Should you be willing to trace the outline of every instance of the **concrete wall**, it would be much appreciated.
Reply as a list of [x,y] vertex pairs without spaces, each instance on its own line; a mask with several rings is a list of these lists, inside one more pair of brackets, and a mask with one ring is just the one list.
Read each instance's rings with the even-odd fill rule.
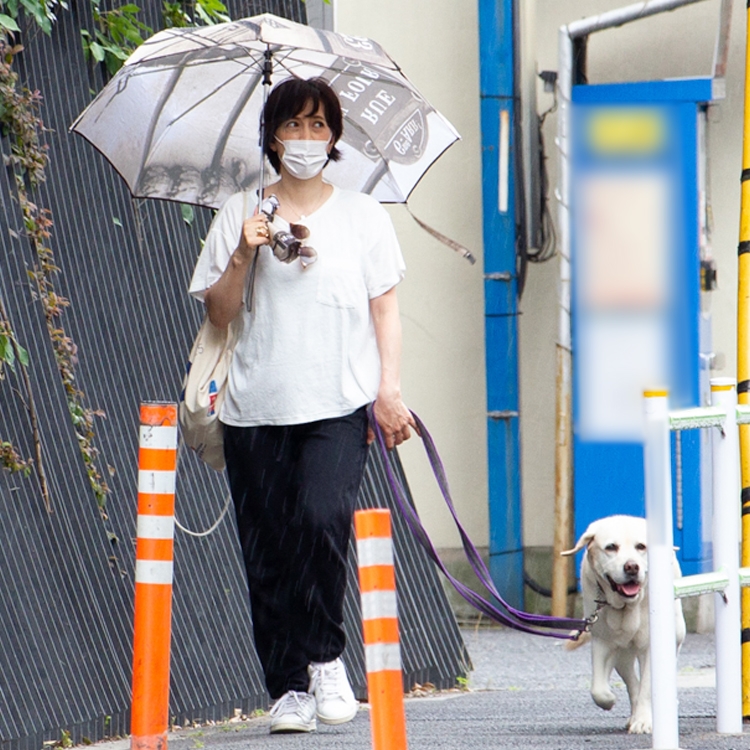
[[[411,209],[429,224],[473,249],[480,261],[473,267],[424,233],[400,206],[391,210],[406,256],[409,271],[400,291],[404,332],[403,390],[406,400],[431,428],[445,462],[461,518],[477,544],[487,544],[487,490],[483,295],[481,257],[481,177],[478,84],[477,2],[465,0],[377,0],[333,0],[336,29],[340,31],[375,38],[385,47],[432,104],[447,116],[463,136],[432,168],[410,198]],[[557,260],[531,266],[520,308],[522,459],[525,547],[548,547],[552,545],[554,488],[555,350],[557,318]],[[745,3],[734,2],[726,101],[712,108],[709,118],[709,182],[713,219],[713,251],[718,265],[719,288],[711,300],[715,348],[726,362],[721,374],[735,375],[735,306],[744,66]],[[710,74],[719,13],[720,0],[708,1],[592,36],[589,48],[590,82],[642,80]],[[533,91],[533,71],[557,69],[557,32],[561,24],[628,4],[627,0],[524,0],[522,7],[522,88],[528,97]],[[459,544],[416,440],[401,451],[415,499],[436,544],[442,548]],[[553,216],[557,209],[553,193],[556,177],[555,114],[549,115],[545,128],[547,162],[552,186],[550,200]],[[546,110],[554,101],[536,85],[537,110]]]
[[[481,179],[478,83],[478,28],[476,3],[451,0],[376,0],[334,0],[335,25],[339,32],[370,37],[380,42],[429,102],[450,120],[462,136],[432,167],[412,194],[408,205],[418,218],[469,248],[479,260],[473,266],[420,228],[401,205],[390,209],[406,259],[407,275],[399,290],[404,336],[402,387],[406,403],[424,420],[435,440],[444,461],[459,515],[477,545],[486,545],[488,529],[486,447],[486,404],[484,346]],[[434,543],[439,547],[457,546],[459,542],[419,441],[413,438],[400,449],[415,500]]]

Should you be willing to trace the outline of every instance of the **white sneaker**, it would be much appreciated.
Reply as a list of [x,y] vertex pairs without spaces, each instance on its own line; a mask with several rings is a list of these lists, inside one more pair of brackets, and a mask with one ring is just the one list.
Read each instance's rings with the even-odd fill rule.
[[357,713],[358,705],[347,677],[343,661],[339,658],[334,661],[325,663],[312,662],[308,668],[310,679],[309,692],[314,695],[317,707],[317,719],[326,724],[341,724],[352,720]]
[[316,730],[316,701],[314,696],[308,693],[289,690],[275,702],[270,711],[271,720],[270,733],[312,732]]

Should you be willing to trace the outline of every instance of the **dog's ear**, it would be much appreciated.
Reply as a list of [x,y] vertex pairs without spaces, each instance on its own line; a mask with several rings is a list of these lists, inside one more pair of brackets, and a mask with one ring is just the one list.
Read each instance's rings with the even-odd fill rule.
[[594,520],[579,539],[576,544],[572,549],[567,550],[560,552],[561,556],[571,556],[590,544],[593,540],[596,534],[598,522]]

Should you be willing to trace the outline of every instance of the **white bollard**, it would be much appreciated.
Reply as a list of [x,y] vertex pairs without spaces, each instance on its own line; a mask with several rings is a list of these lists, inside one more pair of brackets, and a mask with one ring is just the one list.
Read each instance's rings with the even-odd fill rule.
[[742,704],[740,591],[739,580],[739,519],[740,507],[739,438],[736,417],[737,395],[735,378],[712,378],[711,383],[712,405],[724,408],[727,415],[722,431],[712,428],[713,488],[713,570],[726,570],[729,582],[723,594],[715,593],[715,641],[716,665],[717,732],[725,734],[743,734]]
[[650,656],[653,722],[652,747],[656,750],[679,750],[677,683],[676,634],[674,608],[674,593],[672,505],[669,420],[666,389],[644,391],[645,404],[644,462],[648,557]]

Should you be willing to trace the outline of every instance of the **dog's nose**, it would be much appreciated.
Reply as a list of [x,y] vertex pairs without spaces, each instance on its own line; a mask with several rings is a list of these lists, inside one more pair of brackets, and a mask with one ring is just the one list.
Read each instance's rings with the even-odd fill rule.
[[624,572],[631,576],[637,576],[639,572],[639,564],[633,560],[628,560],[624,565]]

